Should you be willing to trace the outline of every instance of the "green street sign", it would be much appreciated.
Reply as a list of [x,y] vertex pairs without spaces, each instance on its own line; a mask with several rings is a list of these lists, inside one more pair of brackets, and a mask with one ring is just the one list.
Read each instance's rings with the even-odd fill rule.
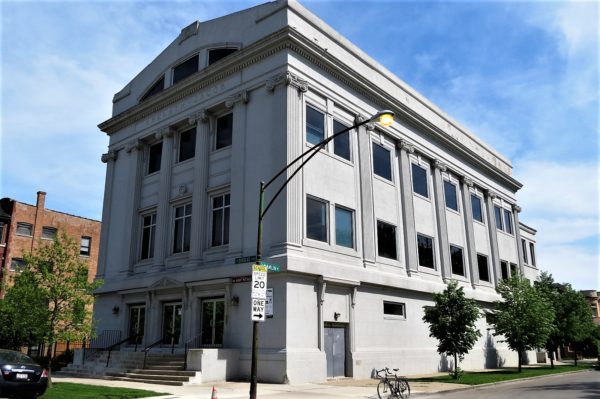
[[235,264],[240,264],[244,263],[255,262],[256,260],[256,256],[248,256],[246,257],[241,257],[235,258]]
[[266,266],[268,272],[280,272],[281,270],[281,269],[280,265],[272,264],[265,262],[261,262],[259,263],[263,266]]

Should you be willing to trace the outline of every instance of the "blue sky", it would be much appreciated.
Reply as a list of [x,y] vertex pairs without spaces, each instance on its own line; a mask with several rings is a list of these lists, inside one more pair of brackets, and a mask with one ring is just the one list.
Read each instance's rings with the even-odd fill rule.
[[[448,1],[302,1],[303,5],[513,162],[514,176],[525,185],[517,196],[522,209],[521,221],[537,229],[539,266],[551,272],[557,281],[572,283],[577,289],[600,289],[599,107],[598,2]],[[192,21],[209,19],[262,3],[255,1],[152,2],[136,1],[8,1],[0,4],[1,20],[1,166],[0,195],[34,204],[37,190],[47,191],[47,207],[92,218],[101,218],[105,165],[99,161],[109,141],[96,125],[110,117],[112,96],[156,56]]]

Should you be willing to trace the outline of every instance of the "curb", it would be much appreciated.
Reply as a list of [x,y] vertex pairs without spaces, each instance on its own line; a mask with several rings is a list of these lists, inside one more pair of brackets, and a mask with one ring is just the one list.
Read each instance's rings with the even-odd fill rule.
[[419,396],[440,395],[470,390],[474,390],[500,385],[507,385],[525,381],[540,379],[545,378],[550,378],[565,375],[579,373],[591,372],[597,370],[592,369],[588,370],[578,370],[565,372],[546,375],[540,376],[529,377],[497,382],[483,384],[473,385],[466,387],[438,391],[422,392],[415,392],[410,396]]

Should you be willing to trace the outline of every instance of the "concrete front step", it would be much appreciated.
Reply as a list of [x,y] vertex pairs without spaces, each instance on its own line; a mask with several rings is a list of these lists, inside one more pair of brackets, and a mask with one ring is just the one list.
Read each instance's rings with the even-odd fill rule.
[[179,386],[183,386],[185,382],[177,381],[154,380],[150,379],[143,379],[123,377],[113,376],[105,376],[104,379],[110,380],[125,381],[142,383],[153,384],[164,385]]
[[111,372],[106,374],[106,376],[111,377],[124,377],[132,379],[140,380],[144,381],[147,380],[162,381],[185,382],[189,382],[189,376],[168,376],[157,374],[143,374],[131,372],[119,373]]
[[127,372],[140,374],[151,375],[177,376],[183,376],[192,377],[196,375],[196,371],[171,370],[144,369],[136,369]]

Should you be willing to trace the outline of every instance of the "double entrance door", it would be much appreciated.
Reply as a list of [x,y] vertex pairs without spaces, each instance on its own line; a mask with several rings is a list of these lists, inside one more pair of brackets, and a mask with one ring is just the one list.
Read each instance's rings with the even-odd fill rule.
[[203,347],[221,347],[223,343],[223,336],[225,320],[225,304],[223,298],[212,298],[210,299],[203,299],[201,303],[201,343]]
[[181,333],[182,305],[180,301],[175,303],[165,303],[163,306],[162,340],[164,345],[177,345],[180,343]]

